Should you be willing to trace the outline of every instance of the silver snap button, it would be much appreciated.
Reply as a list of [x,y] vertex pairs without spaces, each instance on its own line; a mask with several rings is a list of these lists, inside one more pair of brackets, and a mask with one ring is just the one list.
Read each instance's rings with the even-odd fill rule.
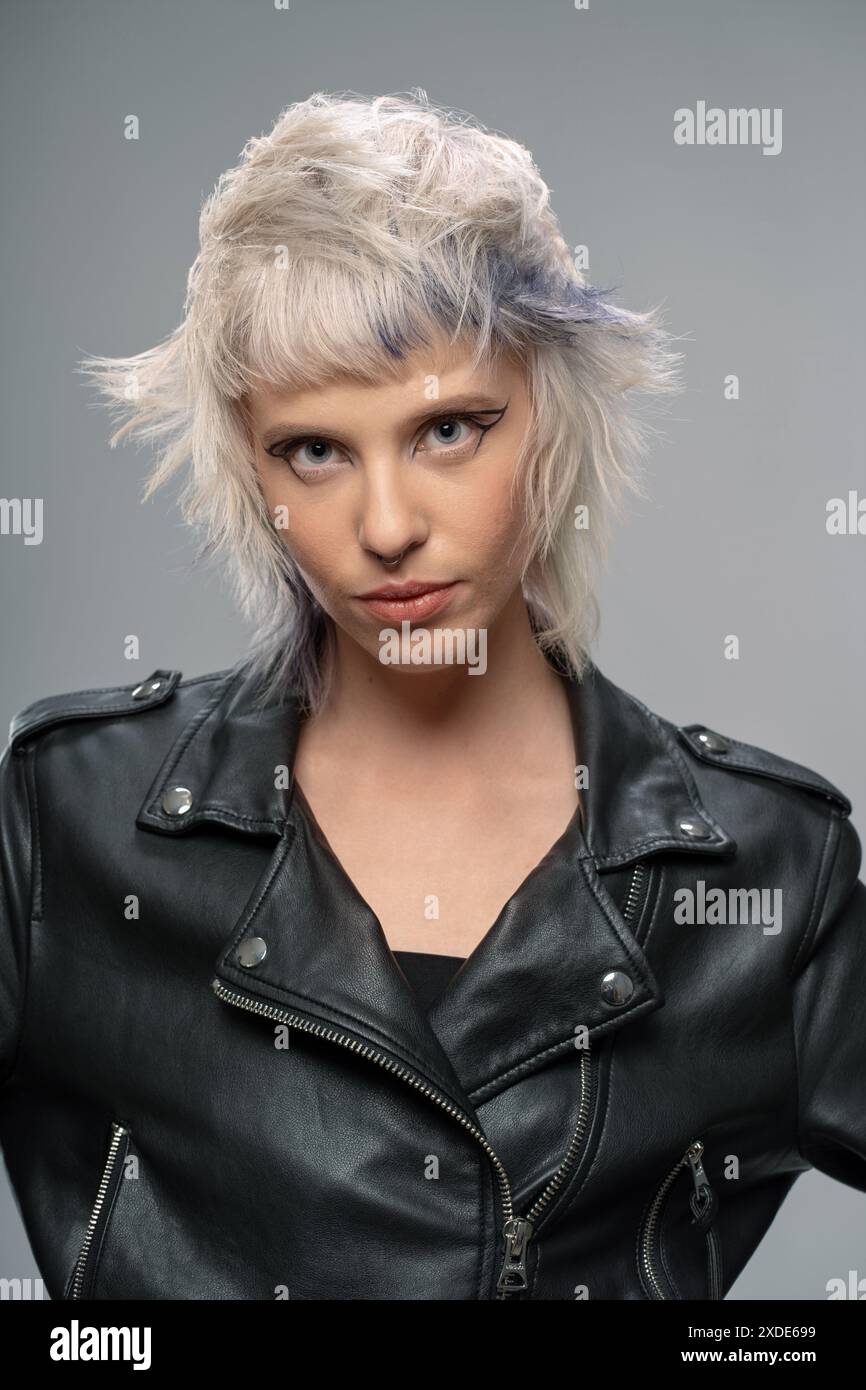
[[139,684],[132,692],[131,698],[135,700],[141,700],[149,698],[161,689],[163,682],[161,678],[153,678]]
[[267,953],[267,944],[263,938],[256,936],[244,940],[238,949],[238,962],[245,968],[251,968],[259,964],[265,957]]
[[679,822],[679,829],[691,838],[700,839],[709,838],[711,834],[710,829],[703,822],[691,819],[685,819]]
[[178,785],[169,788],[162,798],[162,807],[166,814],[178,817],[187,813],[193,805],[193,798],[189,789]]
[[698,740],[708,751],[722,753],[727,752],[729,745],[718,735],[711,731],[705,730],[697,735]]
[[614,1006],[621,1006],[629,1000],[634,992],[634,984],[630,977],[622,971],[613,970],[606,973],[602,979],[601,990],[603,998],[610,1004]]

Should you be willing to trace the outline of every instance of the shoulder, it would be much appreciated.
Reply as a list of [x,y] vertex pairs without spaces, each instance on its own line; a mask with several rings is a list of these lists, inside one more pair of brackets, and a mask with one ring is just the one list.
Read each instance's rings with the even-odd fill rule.
[[[578,690],[586,683],[590,724],[599,726],[594,736],[590,727],[590,741],[599,742],[603,736],[602,725],[606,725],[608,743],[622,752],[618,760],[611,758],[616,770],[626,768],[631,743],[650,769],[656,794],[661,796],[683,781],[689,793],[706,792],[711,810],[713,798],[748,809],[774,801],[778,806],[797,804],[816,810],[823,820],[831,809],[837,816],[848,817],[853,805],[846,792],[823,773],[761,745],[745,741],[726,729],[700,722],[678,723],[608,677],[592,663]],[[673,778],[663,772],[664,763],[677,770]],[[578,706],[578,723],[583,721],[583,705]]]
[[745,742],[726,733],[699,723],[677,726],[664,719],[662,722],[674,737],[678,748],[684,751],[693,772],[709,767],[737,779],[753,779],[755,787],[786,787],[803,793],[809,803],[830,803],[838,815],[849,816],[853,804],[844,791],[822,774],[806,765],[790,759],[762,746]]
[[[621,687],[616,695],[603,699],[604,712],[613,716],[613,739],[623,746],[613,766],[624,784],[623,795],[639,802],[655,799],[656,805],[690,803],[693,810],[716,831],[717,849],[738,866],[736,872],[761,876],[754,881],[794,882],[806,892],[816,883],[820,892],[830,871],[848,882],[860,861],[860,841],[851,820],[852,802],[846,789],[815,768],[762,745],[744,740],[727,725],[710,725],[703,722],[676,722]],[[640,778],[640,766],[629,785],[629,737],[657,750],[646,757],[647,776]],[[711,836],[695,843],[695,853],[710,847]]]
[[852,803],[846,792],[815,768],[701,723],[679,725],[655,715],[682,766],[685,777],[697,788],[700,798],[735,838],[744,862],[752,863],[763,873],[774,873],[780,882],[789,874],[806,884],[811,905],[809,920],[798,950],[798,959],[814,938],[817,924],[834,920],[839,911],[858,894],[861,934],[866,924],[862,916],[866,893],[858,878],[862,863],[862,842],[851,819]]
[[216,687],[221,690],[236,668],[228,668],[184,680],[181,670],[159,668],[146,677],[122,686],[104,686],[53,694],[36,699],[16,712],[10,721],[7,748],[9,755],[26,753],[50,731],[60,728],[73,728],[91,736],[120,722],[147,715],[172,720],[191,716],[197,705],[206,703]]

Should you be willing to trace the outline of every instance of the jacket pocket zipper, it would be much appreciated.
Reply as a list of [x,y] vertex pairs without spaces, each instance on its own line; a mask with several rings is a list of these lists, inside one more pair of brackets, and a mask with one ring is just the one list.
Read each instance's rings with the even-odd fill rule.
[[123,1170],[122,1162],[129,1144],[130,1132],[128,1126],[112,1121],[112,1132],[104,1167],[84,1238],[71,1278],[69,1298],[79,1300],[85,1297],[85,1283],[87,1293],[92,1292],[99,1256],[99,1243],[104,1231]]
[[[270,1018],[344,1046],[356,1054],[375,1062],[432,1100],[460,1123],[482,1147],[494,1168],[502,1194],[503,1224],[502,1230],[503,1256],[496,1288],[496,1299],[518,1297],[528,1288],[527,1267],[527,1247],[538,1218],[560,1187],[575,1161],[582,1145],[589,1115],[591,1084],[591,1055],[586,1051],[581,1057],[580,1098],[577,1121],[565,1157],[526,1215],[521,1217],[514,1213],[512,1188],[506,1169],[485,1136],[463,1112],[410,1071],[383,1053],[335,1029],[312,1023],[305,1018],[254,997],[228,988],[217,978],[213,978],[211,987],[220,999],[250,1012]],[[625,920],[633,910],[639,894],[634,892],[636,883],[640,884],[647,867],[639,862],[635,867],[623,916]]]
[[644,1223],[640,1245],[641,1263],[654,1299],[665,1300],[671,1296],[665,1291],[655,1258],[656,1231],[662,1208],[670,1188],[681,1169],[687,1165],[690,1170],[694,1189],[689,1198],[693,1215],[691,1224],[697,1227],[704,1234],[707,1254],[709,1299],[718,1300],[722,1297],[722,1270],[721,1249],[718,1234],[712,1227],[718,1207],[718,1198],[708,1179],[702,1161],[704,1145],[700,1139],[693,1141],[664,1178],[653,1199]]

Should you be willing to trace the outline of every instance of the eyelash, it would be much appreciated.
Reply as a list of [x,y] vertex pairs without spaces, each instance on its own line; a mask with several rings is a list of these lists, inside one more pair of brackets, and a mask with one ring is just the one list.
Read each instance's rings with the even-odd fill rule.
[[[328,464],[308,466],[300,471],[291,463],[290,455],[308,443],[319,442],[330,444],[335,442],[323,435],[308,435],[293,438],[269,447],[264,451],[272,457],[283,460],[299,478],[304,478],[316,473],[325,473],[331,470]],[[481,431],[476,448],[471,456],[477,452],[487,432],[500,422],[507,408],[507,405],[496,413],[496,418],[489,421],[479,419],[471,413],[453,413],[441,415],[430,420],[425,426],[424,435],[438,425],[447,422],[469,423]],[[466,451],[467,440],[449,450],[445,448],[431,451],[434,455],[446,458]]]

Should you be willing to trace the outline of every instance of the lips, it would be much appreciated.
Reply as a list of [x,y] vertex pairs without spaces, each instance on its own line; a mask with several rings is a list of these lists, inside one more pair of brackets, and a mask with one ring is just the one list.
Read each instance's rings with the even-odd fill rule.
[[425,593],[449,587],[449,583],[445,581],[408,581],[400,584],[388,584],[359,596],[364,599],[375,599],[400,600],[419,596]]
[[419,622],[441,611],[450,602],[459,580],[446,584],[421,581],[399,585],[389,585],[356,599],[371,613],[390,622],[414,621]]

